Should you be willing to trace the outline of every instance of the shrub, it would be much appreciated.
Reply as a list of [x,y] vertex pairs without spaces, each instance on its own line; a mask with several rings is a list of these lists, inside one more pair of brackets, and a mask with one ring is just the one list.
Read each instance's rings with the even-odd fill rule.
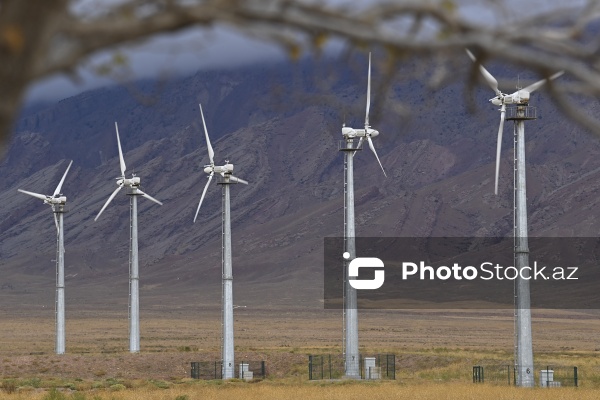
[[104,387],[104,384],[101,382],[93,382],[92,385],[92,389],[99,389]]
[[57,388],[52,388],[46,395],[43,399],[46,400],[66,400],[66,396],[61,392],[56,389]]
[[2,383],[2,388],[6,393],[11,394],[15,392],[17,387],[17,385],[15,381],[11,379],[12,380],[7,380]]
[[106,382],[109,386],[121,383],[116,379],[114,378],[108,378],[107,377]]
[[155,385],[157,387],[161,389],[167,389],[171,386],[170,385],[168,382],[155,380],[151,380],[151,383]]
[[41,379],[36,377],[30,379],[24,380],[22,386],[30,386],[35,388],[39,388],[41,384]]
[[117,383],[110,386],[110,390],[115,391],[121,391],[126,389],[126,386],[122,384]]

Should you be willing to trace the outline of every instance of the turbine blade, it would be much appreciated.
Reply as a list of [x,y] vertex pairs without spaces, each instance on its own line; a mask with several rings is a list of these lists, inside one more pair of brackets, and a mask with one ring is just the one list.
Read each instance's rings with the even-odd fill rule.
[[195,224],[200,208],[206,193],[209,185],[213,177],[214,173],[212,171],[208,178],[207,184],[205,186],[200,199],[194,219],[194,222]]
[[374,154],[385,176],[387,177],[387,176],[378,156],[374,147],[372,140],[370,136],[367,136],[368,143],[371,150]]
[[53,194],[53,196],[55,196],[60,193],[61,189],[66,177],[69,170],[71,166],[73,161],[71,160],[61,180],[55,190]]
[[23,189],[18,189],[18,191],[22,193],[27,194],[34,197],[45,201],[48,197],[45,195],[40,194],[28,191],[22,190]]
[[248,185],[248,182],[240,178],[238,178],[232,175],[230,175],[230,181],[243,184]]
[[[359,136],[359,139],[356,149],[360,149],[362,145],[364,139],[365,138],[361,136],[360,138]],[[353,154],[356,154],[356,151],[354,151]]]
[[120,185],[119,186],[111,195],[98,214],[95,218],[94,221],[98,221],[97,220],[108,205],[113,199],[116,195],[123,187],[124,186]]
[[125,176],[126,165],[124,159],[120,142],[118,127],[117,122],[115,122],[116,133],[118,142],[118,147],[120,162],[121,176]]
[[209,157],[211,165],[214,165],[214,151],[211,144],[207,130],[202,108],[200,103],[199,105],[204,129],[206,139]]
[[[488,84],[494,91],[496,94],[500,96],[502,94],[499,89],[498,86],[498,82],[493,76],[483,65],[479,64],[479,68],[481,73]],[[467,49],[465,49],[467,53],[473,62],[477,63],[477,60],[473,54]]]
[[160,205],[162,205],[164,204],[151,196],[145,193],[138,189],[137,191],[142,194],[142,197],[146,198]]
[[559,77],[564,74],[564,71],[561,71],[554,74],[548,79],[544,79],[534,83],[530,85],[523,89],[524,90],[529,92],[530,93],[534,92],[536,90],[542,86],[547,83],[548,80],[553,80]]
[[502,143],[503,128],[505,117],[506,105],[502,103],[501,112],[501,116],[497,140],[496,158],[495,181],[495,195],[499,194],[498,193],[499,169],[500,165],[501,147]]
[[467,54],[473,62],[476,62],[476,58],[475,57],[469,49],[465,49],[465,50]]
[[367,97],[366,108],[365,125],[365,129],[366,131],[369,126],[369,121],[370,101],[371,81],[371,53],[369,53],[369,57],[368,76]]
[[58,233],[60,232],[58,220],[56,215],[57,214],[53,212],[54,220],[56,226],[57,232]]

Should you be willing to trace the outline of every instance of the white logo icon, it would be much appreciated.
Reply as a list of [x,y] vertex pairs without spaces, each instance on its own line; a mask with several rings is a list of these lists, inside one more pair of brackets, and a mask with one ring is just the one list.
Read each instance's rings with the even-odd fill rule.
[[[372,290],[380,288],[383,284],[385,279],[384,274],[384,264],[381,259],[372,257],[358,257],[351,261],[348,266],[348,275],[350,279],[349,282],[352,287],[356,289],[361,289]],[[362,279],[358,279],[359,271],[360,268],[381,268],[374,271],[374,278],[366,280]],[[343,256],[347,259],[351,256],[346,251]]]

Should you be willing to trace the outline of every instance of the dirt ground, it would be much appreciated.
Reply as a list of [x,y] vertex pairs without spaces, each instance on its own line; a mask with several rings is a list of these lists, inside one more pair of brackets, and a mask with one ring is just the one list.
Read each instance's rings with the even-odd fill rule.
[[[141,314],[141,353],[132,355],[128,351],[128,322],[126,314],[85,312],[69,316],[67,320],[67,355],[54,355],[54,314],[26,318],[22,315],[4,315],[0,327],[0,377],[29,377],[96,380],[110,378],[137,379],[182,379],[190,376],[190,362],[195,361],[214,361],[220,359],[221,323],[219,309],[195,313],[188,311],[175,312],[146,312]],[[360,329],[361,351],[368,353],[395,353],[398,369],[425,368],[440,361],[446,353],[458,354],[472,363],[491,357],[511,362],[513,347],[513,327],[512,310],[487,310],[475,311],[392,310],[386,311],[365,311],[360,313]],[[342,330],[342,316],[339,310],[307,310],[300,307],[295,309],[236,309],[235,328],[236,360],[265,361],[268,375],[275,378],[295,377],[306,380],[308,354],[341,354]],[[535,352],[571,363],[580,356],[594,356],[600,349],[600,319],[591,311],[572,312],[535,310],[533,326]]]

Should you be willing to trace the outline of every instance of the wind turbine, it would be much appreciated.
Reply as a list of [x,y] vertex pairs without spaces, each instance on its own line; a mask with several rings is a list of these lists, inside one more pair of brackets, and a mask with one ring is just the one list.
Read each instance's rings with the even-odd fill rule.
[[126,165],[124,159],[120,142],[118,127],[117,123],[115,122],[120,164],[121,176],[116,178],[117,187],[110,196],[96,217],[95,222],[120,190],[125,186],[131,190],[126,194],[131,196],[130,200],[131,206],[130,255],[130,275],[129,279],[130,289],[129,297],[130,307],[130,353],[136,353],[140,351],[139,299],[139,269],[138,246],[137,198],[137,196],[142,196],[162,206],[162,203],[139,189],[141,179],[133,173],[131,178],[125,178]]
[[223,230],[222,239],[223,243],[222,264],[223,329],[222,360],[223,364],[222,379],[229,379],[234,378],[234,339],[233,326],[232,259],[231,230],[230,209],[230,184],[239,183],[247,185],[248,182],[232,175],[234,167],[227,159],[224,166],[216,166],[214,162],[214,152],[209,137],[201,105],[199,105],[206,139],[210,164],[205,166],[204,172],[208,174],[208,179],[201,196],[194,219],[196,221],[201,206],[209,185],[215,173],[220,174],[222,179],[217,183],[222,185],[223,193]]
[[[372,142],[372,138],[379,135],[378,131],[370,127],[369,122],[371,77],[371,53],[369,53],[368,79],[365,121],[364,129],[356,129],[343,125],[342,130],[343,139],[339,150],[345,152],[345,182],[344,186],[345,192],[345,254],[346,264],[344,269],[345,279],[344,292],[344,328],[345,332],[344,339],[345,376],[349,378],[360,379],[360,359],[358,341],[358,327],[357,296],[356,289],[351,286],[347,275],[348,263],[356,257],[355,233],[354,198],[353,165],[353,158],[357,150],[361,150],[363,141],[366,137],[370,149],[374,154],[385,176],[387,177]],[[355,138],[359,138],[355,147]]]
[[[505,119],[514,120],[514,132],[515,154],[514,166],[515,184],[515,211],[514,242],[515,262],[516,266],[522,273],[517,278],[515,284],[515,323],[516,327],[515,338],[515,354],[516,386],[534,387],[534,372],[531,322],[530,299],[529,270],[523,268],[529,265],[528,232],[527,221],[526,186],[525,140],[524,121],[536,119],[535,108],[529,107],[530,94],[545,84],[548,79],[541,80],[511,94],[502,93],[499,89],[497,80],[480,63],[479,68],[485,80],[497,96],[489,100],[493,105],[500,106],[501,115],[497,141],[495,179],[495,194],[497,195],[502,136]],[[465,50],[474,63],[478,61],[470,51]],[[555,79],[562,75],[562,71],[552,75],[549,80]],[[507,104],[516,104],[509,109],[509,117],[506,118]]]
[[57,231],[57,247],[56,270],[57,277],[56,282],[56,335],[55,350],[56,354],[65,354],[65,295],[64,291],[65,287],[64,280],[64,247],[63,216],[67,198],[61,193],[61,189],[73,161],[71,160],[63,176],[52,195],[44,195],[19,189],[18,191],[29,195],[44,201],[44,203],[51,206]]

